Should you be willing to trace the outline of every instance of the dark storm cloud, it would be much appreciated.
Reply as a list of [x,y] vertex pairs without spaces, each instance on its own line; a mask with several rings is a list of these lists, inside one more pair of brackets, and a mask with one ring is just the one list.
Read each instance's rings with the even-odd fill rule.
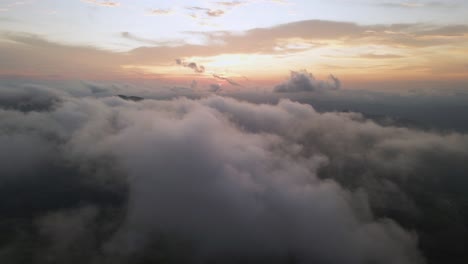
[[333,75],[330,75],[327,81],[318,80],[310,73],[306,71],[291,71],[290,78],[285,82],[274,87],[274,91],[279,93],[302,92],[310,92],[328,90],[336,90],[340,89],[341,85],[341,81]]
[[[456,193],[458,186],[465,186],[468,154],[468,138],[467,134],[427,132],[408,128],[379,125],[356,113],[319,113],[311,106],[284,99],[272,105],[247,103],[219,96],[197,99],[151,100],[152,95],[134,88],[117,87],[118,91],[135,94],[146,93],[145,100],[136,102],[123,100],[115,96],[95,97],[90,88],[83,85],[80,89],[61,90],[57,95],[60,103],[45,111],[31,110],[26,114],[13,107],[0,109],[0,158],[5,162],[0,175],[0,209],[6,220],[0,223],[0,228],[10,230],[5,237],[6,243],[0,251],[0,258],[6,263],[14,263],[26,254],[31,263],[107,263],[135,263],[165,258],[170,263],[226,262],[287,263],[293,260],[302,263],[423,263],[415,232],[401,227],[388,212],[402,212],[411,217],[427,213],[417,199],[424,194],[416,186],[436,182],[427,189],[432,192],[442,185]],[[9,97],[9,104],[18,104],[24,97],[11,97],[8,89],[0,88],[0,98]],[[94,83],[98,95],[111,91]],[[338,87],[338,80],[330,80],[330,85]],[[29,224],[19,221],[18,217],[31,220]],[[22,93],[38,93],[26,89]]]

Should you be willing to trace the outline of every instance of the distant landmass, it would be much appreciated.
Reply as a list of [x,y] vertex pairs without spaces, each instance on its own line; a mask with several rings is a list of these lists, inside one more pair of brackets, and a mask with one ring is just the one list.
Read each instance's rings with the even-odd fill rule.
[[120,95],[116,95],[122,99],[129,101],[140,101],[144,100],[144,98],[136,96],[123,95],[119,94]]

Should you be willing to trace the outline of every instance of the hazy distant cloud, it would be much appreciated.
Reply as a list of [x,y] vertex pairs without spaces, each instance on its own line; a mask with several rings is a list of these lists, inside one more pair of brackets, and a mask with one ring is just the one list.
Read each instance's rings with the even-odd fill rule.
[[230,84],[234,86],[238,86],[242,87],[242,85],[236,82],[230,78],[216,74],[213,74],[212,76],[217,79],[224,80],[228,82]]
[[197,65],[197,63],[193,62],[187,62],[181,59],[177,59],[175,60],[177,65],[181,65],[181,66],[189,68],[193,70],[197,73],[201,73],[205,72],[205,67],[202,65]]
[[337,90],[341,88],[341,81],[333,75],[329,75],[328,80],[324,81],[318,80],[310,73],[305,70],[301,71],[291,71],[289,79],[283,83],[278,85],[274,87],[274,92],[282,93],[303,92],[310,92],[332,90]]
[[18,20],[8,17],[0,17],[0,21],[2,22],[9,23],[18,22]]
[[[218,9],[202,8],[204,7],[191,6],[193,7],[187,7],[186,9],[194,11],[203,11],[205,15],[209,16],[210,17],[218,17],[223,15],[226,13],[222,10]],[[193,17],[196,18],[196,16]]]
[[123,38],[151,45],[152,46],[178,46],[186,44],[183,41],[179,40],[175,40],[159,41],[140,37],[133,34],[129,32],[121,32],[120,34]]
[[170,9],[151,9],[148,13],[151,15],[168,15],[173,13],[174,12]]
[[211,84],[209,87],[209,91],[215,93],[220,92],[222,89],[221,85],[217,84]]
[[217,4],[223,6],[230,7],[234,7],[242,5],[248,3],[247,1],[221,1],[219,2],[214,2]]
[[219,10],[210,10],[206,12],[207,15],[212,17],[216,17],[221,16],[224,14],[224,11],[222,10],[217,9]]
[[387,2],[379,3],[377,4],[384,7],[405,8],[414,8],[433,7],[453,7],[457,6],[457,5],[448,1],[400,1],[396,1],[394,2]]
[[58,90],[48,88],[48,87],[37,85],[22,85],[18,86],[2,87],[0,99],[0,109],[11,109],[24,112],[39,111],[49,111],[53,109],[59,104],[64,94]]
[[425,5],[419,2],[386,2],[384,3],[379,3],[379,5],[386,7],[390,7],[407,8],[415,8],[422,7]]
[[[5,34],[1,37],[12,41],[0,43],[0,64],[1,74],[5,75],[34,76],[43,76],[56,75],[69,76],[73,75],[81,78],[87,76],[107,76],[113,72],[125,75],[119,65],[125,64],[125,58],[113,52],[101,50],[88,46],[71,46],[50,42],[44,39],[34,35],[24,34]],[[48,68],[37,62],[47,60]],[[88,62],[93,61],[93,63]]]
[[[59,73],[65,75],[83,73],[94,75],[103,75],[113,72],[118,73],[121,77],[123,73],[131,74],[120,66],[125,65],[134,66],[142,65],[146,66],[166,64],[170,64],[176,58],[186,58],[196,56],[205,57],[223,54],[242,54],[295,55],[317,47],[314,45],[306,45],[299,47],[293,45],[290,49],[287,43],[295,43],[299,40],[304,43],[319,43],[321,48],[336,43],[348,48],[370,45],[381,46],[382,50],[363,55],[362,59],[384,59],[397,58],[393,55],[403,54],[407,58],[420,56],[426,59],[424,69],[433,69],[438,72],[447,72],[448,67],[454,63],[447,61],[440,61],[448,50],[462,54],[468,37],[468,25],[451,25],[443,26],[423,24],[365,25],[341,22],[314,20],[308,20],[278,25],[273,27],[252,29],[239,34],[227,31],[203,32],[188,32],[192,34],[198,34],[207,40],[205,44],[189,44],[177,40],[157,41],[140,37],[128,32],[122,32],[121,36],[127,39],[142,42],[142,47],[120,53],[100,50],[92,47],[83,47],[60,44],[51,42],[36,36],[29,36],[22,34],[3,34],[3,39],[13,40],[0,42],[0,64],[3,75],[14,73],[27,75],[44,74],[55,74]],[[37,63],[25,63],[29,61],[54,61],[47,67],[36,67]],[[428,52],[424,49],[443,45],[451,49],[438,49],[437,53]],[[414,62],[408,61],[409,66],[414,66]],[[350,67],[344,64],[337,67]],[[88,61],[95,61],[91,66]],[[286,47],[278,50],[278,46]],[[363,66],[372,68],[374,65]],[[322,63],[333,65],[337,63]],[[93,59],[97,56],[99,60]],[[98,68],[101,70],[90,70]]]
[[366,54],[361,54],[358,56],[359,58],[376,59],[390,59],[402,58],[406,57],[401,55],[395,54],[387,54],[369,53],[364,53]]
[[440,36],[457,37],[462,37],[468,34],[468,25],[450,25],[446,26],[438,27],[435,28],[422,30],[418,32],[415,32],[415,35],[424,37],[424,36],[428,37],[429,36]]
[[106,7],[116,7],[120,6],[120,4],[119,2],[109,1],[90,0],[89,0],[80,0],[84,2],[93,4]]

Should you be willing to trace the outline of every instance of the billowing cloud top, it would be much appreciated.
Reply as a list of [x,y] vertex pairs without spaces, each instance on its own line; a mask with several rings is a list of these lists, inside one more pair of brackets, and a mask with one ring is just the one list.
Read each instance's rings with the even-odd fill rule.
[[[281,99],[277,104],[255,104],[218,96],[196,99],[178,98],[170,100],[125,100],[124,96],[112,96],[139,90],[87,84],[79,87],[56,90],[45,86],[0,86],[0,156],[4,163],[0,170],[1,210],[6,222],[12,230],[0,257],[5,263],[14,263],[23,257],[25,247],[31,250],[31,263],[70,261],[74,263],[131,263],[164,257],[171,263],[223,262],[234,259],[241,263],[248,261],[258,263],[312,263],[425,263],[418,244],[418,234],[435,239],[440,235],[424,228],[427,212],[438,212],[428,202],[451,203],[446,214],[457,212],[461,205],[456,198],[443,198],[446,191],[458,195],[457,187],[466,181],[468,138],[467,134],[427,132],[415,129],[380,125],[356,113],[319,113],[309,105]],[[317,85],[314,78],[304,72],[293,74],[291,83],[282,85]]]

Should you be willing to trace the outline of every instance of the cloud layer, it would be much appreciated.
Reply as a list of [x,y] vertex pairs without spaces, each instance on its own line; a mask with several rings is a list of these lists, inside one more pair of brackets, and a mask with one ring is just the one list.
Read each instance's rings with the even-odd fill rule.
[[[66,260],[72,263],[134,263],[165,260],[170,263],[198,263],[207,261],[241,263],[291,263],[423,263],[424,259],[418,247],[418,234],[410,227],[406,229],[392,219],[394,209],[414,218],[425,209],[419,205],[412,183],[436,181],[451,188],[466,181],[461,173],[467,169],[468,139],[464,134],[441,134],[379,125],[355,113],[319,113],[311,106],[286,100],[272,105],[247,103],[228,98],[215,96],[193,100],[187,99],[127,101],[112,95],[112,91],[101,87],[95,95],[84,91],[56,90],[41,86],[27,87],[18,90],[5,87],[0,88],[0,141],[2,145],[0,156],[5,165],[0,168],[1,210],[5,218],[0,227],[15,226],[8,234],[0,252],[0,259],[13,264],[26,254],[31,263],[61,263]],[[39,98],[29,102],[26,109],[20,102],[30,100],[24,98]]]

